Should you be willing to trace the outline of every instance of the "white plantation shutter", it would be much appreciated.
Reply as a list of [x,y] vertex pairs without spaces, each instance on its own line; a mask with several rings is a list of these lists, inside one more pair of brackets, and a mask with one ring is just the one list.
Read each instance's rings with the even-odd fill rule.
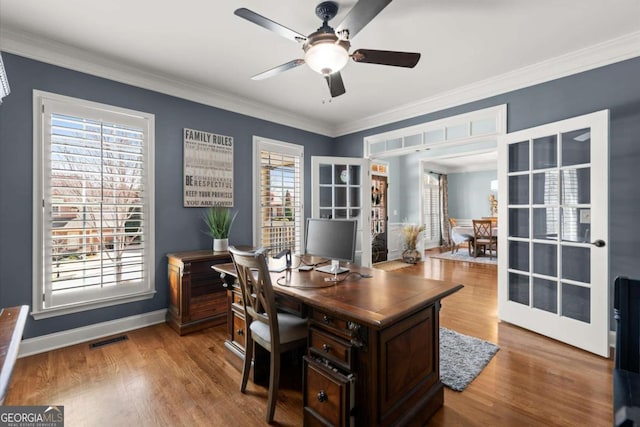
[[438,179],[429,174],[425,173],[423,175],[422,197],[423,209],[423,223],[425,227],[424,234],[424,243],[426,248],[440,244],[440,209],[439,186]]
[[254,154],[258,159],[256,164],[257,170],[253,173],[256,177],[255,184],[258,189],[254,210],[257,208],[256,222],[257,228],[255,245],[270,248],[274,254],[284,249],[289,249],[294,253],[302,253],[302,230],[304,222],[303,213],[303,188],[302,184],[304,152],[302,146],[257,138],[255,143]]
[[38,153],[38,170],[42,177],[36,190],[40,204],[36,201],[35,234],[41,243],[37,246],[38,283],[34,298],[35,312],[75,311],[117,302],[149,295],[153,290],[152,272],[153,246],[151,233],[153,220],[153,172],[152,168],[153,118],[144,114],[47,94],[39,97],[41,120],[40,138],[36,142]]

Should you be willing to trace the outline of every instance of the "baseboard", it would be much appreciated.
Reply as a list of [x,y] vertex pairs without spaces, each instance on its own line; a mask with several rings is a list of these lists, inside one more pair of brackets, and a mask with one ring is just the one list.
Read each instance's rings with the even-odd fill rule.
[[20,349],[18,357],[24,357],[57,349],[100,338],[165,322],[165,318],[167,310],[164,309],[105,322],[37,337],[23,340],[20,345]]

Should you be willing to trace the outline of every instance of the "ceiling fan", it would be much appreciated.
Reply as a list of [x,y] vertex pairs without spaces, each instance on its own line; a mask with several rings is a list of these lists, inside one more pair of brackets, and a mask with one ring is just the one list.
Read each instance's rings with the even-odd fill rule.
[[305,53],[304,59],[296,59],[256,75],[251,79],[262,80],[306,63],[312,69],[325,77],[332,97],[340,96],[346,92],[341,76],[340,71],[347,63],[350,56],[356,62],[413,68],[418,62],[420,58],[420,53],[415,53],[379,50],[359,49],[349,55],[350,40],[361,30],[381,11],[389,4],[392,0],[360,0],[349,12],[341,24],[335,29],[327,24],[338,13],[338,4],[332,1],[326,1],[319,4],[316,8],[315,13],[323,22],[322,26],[316,31],[307,36],[301,34],[245,8],[237,9],[234,14],[297,43],[302,43],[302,47]]

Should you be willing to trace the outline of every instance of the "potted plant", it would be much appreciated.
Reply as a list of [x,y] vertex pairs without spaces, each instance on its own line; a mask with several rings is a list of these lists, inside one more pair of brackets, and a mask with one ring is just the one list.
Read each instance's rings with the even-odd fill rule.
[[406,225],[402,228],[402,232],[405,239],[405,249],[402,255],[403,261],[408,263],[413,264],[417,263],[421,258],[421,253],[416,249],[417,241],[419,236],[425,229],[425,225],[418,225],[410,224]]
[[207,209],[203,217],[208,229],[207,232],[213,239],[213,251],[226,251],[228,248],[228,242],[229,232],[238,212],[232,213],[230,208],[222,207],[214,207]]

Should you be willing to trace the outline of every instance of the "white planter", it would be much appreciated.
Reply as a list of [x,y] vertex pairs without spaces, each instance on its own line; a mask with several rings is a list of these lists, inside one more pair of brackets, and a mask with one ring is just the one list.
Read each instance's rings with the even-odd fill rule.
[[228,239],[214,239],[213,242],[213,250],[214,252],[218,252],[227,251],[228,249]]

